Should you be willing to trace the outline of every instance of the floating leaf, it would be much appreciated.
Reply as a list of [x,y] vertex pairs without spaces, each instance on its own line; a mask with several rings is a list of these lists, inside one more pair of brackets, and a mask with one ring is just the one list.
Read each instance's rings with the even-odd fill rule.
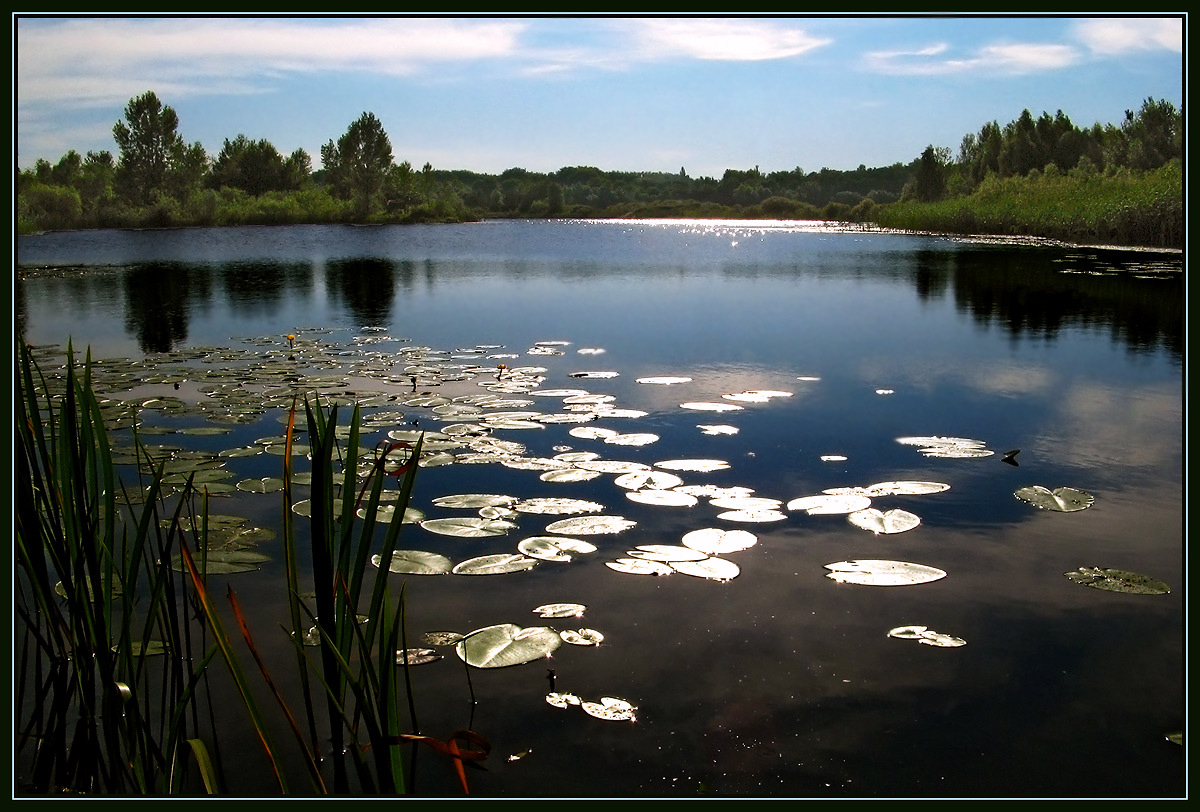
[[655,462],[656,467],[669,470],[678,470],[702,472],[709,472],[731,468],[729,463],[723,460],[707,459],[679,459]]
[[597,718],[615,721],[635,721],[635,707],[625,700],[611,697],[602,697],[599,702],[582,701],[581,708],[590,715]]
[[637,558],[620,558],[610,562],[605,562],[606,566],[617,571],[632,574],[644,574],[660,576],[673,574],[674,570],[665,563]]
[[698,501],[697,497],[681,492],[672,490],[646,489],[646,490],[626,491],[626,497],[631,500],[640,503],[663,506],[673,506],[690,507],[696,505]]
[[933,631],[922,625],[910,625],[891,629],[887,636],[904,639],[914,639],[923,644],[939,647],[957,647],[967,644],[964,639]]
[[691,382],[693,379],[689,377],[671,376],[652,376],[648,377],[637,378],[636,382],[642,384],[668,385]]
[[733,403],[707,402],[687,402],[680,404],[680,407],[685,409],[706,411],[731,411],[744,409],[742,407]]
[[740,568],[732,562],[721,558],[711,557],[696,561],[669,561],[670,566],[680,573],[713,580],[728,581],[740,574]]
[[533,613],[545,618],[581,617],[584,613],[586,609],[585,605],[574,603],[555,603],[542,605],[532,609]]
[[248,479],[237,482],[236,487],[240,490],[252,492],[269,493],[282,490],[284,484],[282,479],[271,477],[264,477],[260,479]]
[[698,561],[707,558],[708,554],[690,547],[674,545],[641,545],[636,548],[627,552],[630,557],[637,559],[666,562],[683,561]]
[[716,425],[705,425],[701,424],[696,426],[705,434],[710,435],[730,435],[737,434],[739,429],[733,426],[720,424]]
[[586,481],[601,476],[601,472],[588,470],[579,468],[571,468],[567,469],[555,470],[546,471],[539,476],[540,480],[548,482],[567,482]]
[[425,520],[420,522],[421,527],[432,532],[446,535],[467,538],[474,538],[503,535],[517,526],[513,523],[503,520],[496,520],[479,517],[453,517]]
[[463,639],[464,635],[460,633],[451,631],[433,631],[422,634],[422,641],[428,645],[454,645]]
[[872,484],[863,489],[863,494],[867,496],[910,495],[930,494],[944,491],[950,488],[949,484],[925,481],[891,481]]
[[537,560],[523,555],[511,554],[492,554],[469,559],[454,566],[451,571],[455,574],[464,575],[485,575],[504,574],[529,570],[536,566]]
[[1170,592],[1169,586],[1163,582],[1142,574],[1111,568],[1082,567],[1078,570],[1065,573],[1065,576],[1076,582],[1092,588],[1115,592],[1138,594],[1166,594]]
[[598,427],[580,426],[570,429],[568,433],[572,436],[583,439],[605,439],[616,436],[620,433],[615,430]]
[[539,497],[523,500],[513,505],[514,509],[522,513],[539,514],[566,514],[596,512],[604,508],[603,504],[579,499]]
[[920,518],[914,514],[900,509],[894,509],[884,512],[873,507],[848,514],[848,521],[856,526],[877,534],[891,534],[898,533],[913,529],[920,524]]
[[886,586],[919,584],[935,581],[946,576],[945,571],[924,565],[888,560],[868,560],[843,561],[825,565],[831,572],[827,573],[827,577],[839,583],[852,583],[866,585]]
[[618,434],[604,439],[604,443],[626,446],[644,446],[655,442],[660,439],[658,435],[650,433],[632,433],[628,434]]
[[593,460],[576,463],[577,467],[588,470],[614,474],[623,474],[647,471],[651,468],[647,464],[628,461],[608,460]]
[[494,494],[458,494],[438,497],[433,499],[432,503],[438,507],[455,508],[467,508],[471,509],[489,506],[504,506],[513,504],[517,501],[514,497]]
[[[436,575],[451,572],[452,564],[450,559],[444,556],[429,552],[413,550],[395,550],[392,555],[388,568],[391,572],[424,575]],[[377,554],[371,557],[371,564],[379,568],[381,561],[381,556]]]
[[560,520],[547,525],[546,530],[551,533],[560,533],[566,535],[587,535],[619,533],[636,525],[635,521],[619,516],[602,515],[578,517]]
[[727,530],[716,528],[707,528],[689,532],[682,537],[682,545],[710,555],[739,551],[746,549],[757,544],[757,537],[748,531],[740,530]]
[[551,692],[546,695],[546,699],[547,703],[559,708],[566,708],[570,706],[577,706],[581,705],[582,700],[574,694],[568,693]]
[[734,521],[750,523],[759,523],[779,521],[787,519],[787,515],[780,511],[774,510],[734,510],[720,513],[717,518],[728,521]]
[[555,630],[547,627],[533,627],[523,628],[511,623],[495,625],[474,631],[465,636],[456,646],[456,653],[467,664],[480,668],[496,668],[522,664],[546,657],[562,644],[562,639]]
[[620,487],[631,490],[654,489],[670,489],[683,484],[683,480],[676,475],[659,471],[647,470],[623,474],[618,476],[614,479],[614,484]]
[[564,630],[560,632],[560,636],[563,641],[573,645],[588,646],[592,646],[600,644],[604,638],[603,634],[595,630],[585,628],[577,630]]
[[782,505],[782,501],[773,498],[744,496],[721,496],[710,499],[709,504],[715,507],[731,510],[776,510]]
[[1013,494],[1018,498],[1039,508],[1059,512],[1073,512],[1083,510],[1092,505],[1094,501],[1094,496],[1086,492],[1067,487],[1062,487],[1052,490],[1039,485],[1018,488]]
[[851,494],[821,494],[794,499],[788,502],[786,506],[787,510],[802,510],[811,515],[852,513],[866,509],[871,505],[871,499],[865,495]]
[[396,664],[413,666],[426,664],[443,659],[443,656],[431,649],[421,648],[410,648],[402,650],[396,652]]
[[518,551],[533,558],[550,561],[568,562],[572,560],[571,552],[589,553],[594,552],[597,548],[591,544],[582,540],[565,537],[537,536],[523,539],[517,546]]

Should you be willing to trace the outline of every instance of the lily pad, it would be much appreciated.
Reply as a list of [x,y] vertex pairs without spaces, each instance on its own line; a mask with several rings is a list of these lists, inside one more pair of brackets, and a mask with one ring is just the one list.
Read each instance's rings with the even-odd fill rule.
[[455,574],[464,575],[485,575],[504,574],[532,569],[538,563],[536,559],[516,554],[492,554],[469,559],[454,566],[451,571]]
[[678,572],[689,575],[713,580],[726,581],[736,577],[740,572],[740,568],[734,563],[724,559],[713,557],[709,557],[698,561],[672,561],[668,564]]
[[697,497],[679,491],[655,489],[647,489],[643,490],[626,491],[626,497],[632,501],[652,505],[690,507],[696,505],[698,501]]
[[536,607],[532,611],[542,617],[547,618],[582,617],[586,609],[586,605],[574,603],[556,603],[552,604],[547,604]]
[[433,631],[422,634],[422,641],[428,645],[454,645],[463,639],[464,635],[460,633],[451,631]]
[[432,532],[444,535],[466,538],[478,538],[490,536],[504,535],[510,530],[516,527],[514,523],[504,520],[487,519],[482,517],[453,517],[449,518],[429,519],[420,522],[421,527]]
[[803,510],[810,515],[815,515],[853,513],[870,507],[871,499],[865,495],[853,494],[819,494],[795,499],[788,502],[786,506],[787,510]]
[[594,512],[603,510],[604,506],[599,503],[584,500],[568,498],[559,498],[540,497],[523,500],[513,505],[514,509],[521,513],[540,514],[553,514],[557,515]]
[[649,376],[647,377],[636,378],[636,382],[641,384],[670,385],[691,382],[693,379],[689,377],[677,376]]
[[727,461],[713,459],[678,459],[655,462],[655,467],[667,470],[677,470],[701,472],[709,472],[731,468]]
[[413,666],[426,664],[443,659],[442,655],[431,649],[423,648],[410,648],[402,650],[396,652],[396,664]]
[[614,561],[605,562],[606,566],[616,571],[631,574],[643,574],[661,576],[673,574],[674,570],[668,565],[661,562],[635,558],[619,558]]
[[438,497],[433,499],[432,503],[438,507],[455,508],[466,508],[471,509],[489,506],[501,506],[510,505],[517,501],[514,497],[494,494],[458,494]]
[[679,404],[681,408],[692,410],[721,412],[722,411],[729,411],[742,410],[743,407],[733,403],[707,402],[687,402]]
[[930,494],[944,491],[950,488],[949,484],[927,481],[891,481],[872,484],[863,489],[863,494],[867,496],[910,495]]
[[689,547],[678,545],[641,545],[634,549],[626,552],[631,558],[664,562],[689,561],[698,561],[707,558],[708,554]]
[[622,488],[631,490],[652,489],[670,489],[683,484],[683,480],[678,476],[665,472],[649,470],[618,475],[614,480],[614,484]]
[[605,720],[618,721],[635,721],[635,713],[637,709],[627,701],[612,697],[602,697],[599,702],[582,701],[581,705],[582,709],[591,716]]
[[270,493],[282,490],[284,485],[283,480],[275,477],[264,477],[260,479],[248,479],[237,482],[236,486],[239,490],[262,493]]
[[[449,573],[453,567],[450,558],[430,552],[414,550],[395,550],[392,555],[388,568],[391,572],[424,575],[435,575]],[[381,556],[377,554],[370,558],[372,565],[379,567],[381,563]]]
[[825,576],[839,583],[850,583],[879,586],[911,585],[931,582],[945,577],[947,572],[930,566],[899,561],[866,559],[837,562],[825,565],[826,569],[832,570]]
[[559,708],[566,708],[570,706],[577,706],[581,705],[582,701],[579,697],[571,693],[551,692],[546,695],[546,699],[547,703]]
[[618,434],[604,439],[604,443],[626,446],[641,446],[653,443],[660,439],[658,435],[650,433],[631,433],[627,434]]
[[1094,503],[1094,496],[1086,492],[1067,487],[1061,487],[1053,490],[1040,486],[1021,487],[1013,493],[1016,497],[1039,508],[1059,512],[1073,512],[1083,510],[1090,506]]
[[530,557],[549,561],[568,562],[572,560],[571,552],[586,553],[596,552],[596,546],[582,540],[566,537],[536,536],[521,540],[517,546],[518,551]]
[[920,518],[914,514],[900,509],[881,511],[875,508],[870,508],[850,513],[847,520],[856,526],[877,534],[894,534],[913,529],[920,524]]
[[913,639],[922,644],[938,647],[958,647],[966,644],[965,640],[954,636],[933,631],[922,625],[910,625],[890,629],[887,636],[903,639]]
[[560,636],[563,641],[572,645],[587,646],[599,645],[604,639],[603,634],[595,630],[585,628],[577,630],[564,630],[560,632]]
[[506,623],[483,628],[469,633],[456,646],[456,653],[467,664],[480,668],[494,668],[518,665],[547,657],[561,645],[563,641],[558,632],[548,627],[532,627],[522,628],[514,624]]
[[1076,582],[1092,588],[1115,592],[1135,594],[1166,594],[1170,592],[1169,586],[1163,582],[1142,574],[1111,568],[1082,567],[1077,570],[1065,573],[1065,576]]
[[779,521],[787,519],[787,515],[777,510],[770,510],[759,509],[755,510],[735,510],[723,512],[717,515],[717,519],[750,523],[761,523]]
[[548,482],[571,482],[586,481],[601,476],[601,472],[588,470],[579,468],[568,468],[570,469],[552,470],[543,472],[539,477],[540,480]]
[[684,546],[711,555],[738,551],[746,549],[757,544],[757,537],[748,531],[740,530],[726,530],[718,528],[704,528],[687,533],[683,536],[681,541]]
[[636,525],[636,521],[619,516],[605,515],[568,518],[551,523],[546,526],[546,532],[568,535],[590,535],[619,533]]

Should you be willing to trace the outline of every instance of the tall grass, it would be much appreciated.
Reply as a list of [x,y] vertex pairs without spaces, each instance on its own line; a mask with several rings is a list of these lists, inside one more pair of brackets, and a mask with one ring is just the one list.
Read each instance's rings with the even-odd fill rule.
[[1120,171],[1109,174],[1081,171],[1033,173],[1029,176],[1001,178],[990,174],[970,195],[926,203],[907,201],[877,207],[874,219],[881,227],[946,233],[1038,236],[1070,242],[1182,248],[1185,227],[1182,166],[1176,160],[1158,169],[1145,172]]
[[[226,791],[218,735],[234,714],[246,713],[271,770],[257,791],[291,794],[285,764],[295,757],[275,740],[280,729],[290,731],[314,794],[396,795],[409,791],[402,748],[426,744],[462,762],[483,756],[421,735],[407,670],[403,586],[397,599],[389,588],[389,568],[414,484],[421,444],[390,443],[365,452],[359,447],[360,412],[355,406],[345,443],[338,443],[337,410],[304,401],[313,473],[309,533],[298,532],[292,511],[291,447],[284,457],[283,533],[289,626],[270,631],[288,634],[295,647],[294,666],[302,686],[304,718],[293,712],[273,673],[281,666],[263,659],[233,588],[226,596],[242,641],[232,635],[206,572],[207,500],[189,481],[178,495],[164,485],[165,460],[153,464],[134,434],[149,480],[128,485],[117,478],[103,412],[92,390],[90,355],[79,370],[68,346],[65,385],[58,388],[40,372],[27,345],[18,341],[14,507],[16,530],[16,735],[20,795],[175,795],[202,790],[215,794]],[[377,514],[387,482],[397,481],[394,518],[380,535]],[[248,652],[283,717],[284,725],[257,698]],[[212,678],[241,704],[214,706]],[[286,435],[291,446],[297,412],[293,406]],[[209,673],[222,661],[228,673]],[[308,535],[307,557],[298,539]],[[483,741],[468,731],[464,741]]]

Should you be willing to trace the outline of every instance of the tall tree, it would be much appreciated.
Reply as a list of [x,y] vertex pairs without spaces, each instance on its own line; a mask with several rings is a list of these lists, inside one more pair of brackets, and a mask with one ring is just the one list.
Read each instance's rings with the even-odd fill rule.
[[136,204],[148,203],[157,191],[183,195],[197,184],[207,168],[207,158],[202,147],[198,142],[188,147],[177,132],[178,117],[172,107],[163,106],[153,90],[129,101],[125,109],[125,121],[118,121],[113,128],[113,134],[121,153],[116,172],[118,184],[124,194]]
[[916,163],[915,173],[909,185],[906,187],[904,197],[927,202],[940,200],[946,193],[945,165],[948,159],[948,148],[936,148],[930,144],[924,151]]
[[355,201],[356,213],[360,216],[367,216],[379,199],[393,161],[391,144],[379,120],[371,112],[364,112],[337,142],[329,141],[320,150],[327,178],[335,195]]

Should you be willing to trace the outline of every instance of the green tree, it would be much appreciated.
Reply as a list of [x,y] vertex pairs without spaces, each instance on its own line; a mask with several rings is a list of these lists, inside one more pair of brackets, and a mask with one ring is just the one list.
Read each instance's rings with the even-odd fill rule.
[[164,188],[173,157],[178,149],[183,146],[182,138],[177,134],[178,118],[173,108],[163,106],[154,92],[149,91],[131,100],[125,108],[125,122],[118,121],[113,128],[113,134],[120,151],[120,158],[117,167],[117,178],[124,194],[136,203],[143,204],[149,201],[154,191]]
[[356,214],[361,217],[368,215],[379,200],[393,161],[391,144],[379,120],[371,112],[364,112],[337,142],[329,141],[320,149],[327,180],[337,197],[354,200]]
[[949,151],[944,148],[936,148],[930,145],[924,151],[917,161],[913,177],[901,198],[927,202],[940,200],[945,196],[946,190],[945,166]]
[[296,191],[306,182],[311,171],[311,163],[305,150],[297,150],[286,160],[267,139],[252,141],[243,134],[239,134],[235,140],[225,140],[221,151],[215,159],[206,184],[213,189],[227,188],[238,189],[256,197],[269,192]]

